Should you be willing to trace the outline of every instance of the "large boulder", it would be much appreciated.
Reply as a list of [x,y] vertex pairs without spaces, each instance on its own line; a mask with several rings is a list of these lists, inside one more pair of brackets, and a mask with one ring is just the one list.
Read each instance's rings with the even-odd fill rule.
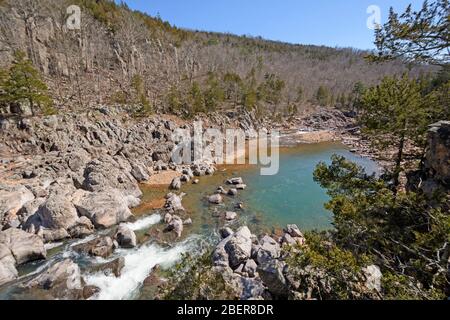
[[54,298],[61,299],[79,299],[83,293],[83,282],[79,266],[70,259],[66,259],[56,263],[39,275],[25,284],[25,288],[36,288],[48,291]]
[[272,259],[263,264],[259,265],[257,269],[260,276],[264,283],[267,287],[270,292],[277,297],[288,297],[288,288],[286,280],[283,274],[283,270],[285,265],[284,263],[276,259]]
[[11,228],[7,230],[0,232],[0,244],[2,244],[10,250],[15,259],[17,265],[19,265],[31,261],[46,258],[46,250],[42,238],[36,235],[28,233],[19,229]]
[[136,235],[133,230],[130,229],[127,225],[123,224],[121,224],[118,229],[114,237],[115,239],[121,247],[126,248],[131,248],[136,247],[137,243]]
[[11,252],[7,246],[1,243],[0,244],[0,286],[5,283],[9,282],[17,278],[18,276],[18,272],[16,268],[15,269],[15,264],[16,262]]
[[180,177],[175,177],[172,181],[169,188],[173,190],[180,190],[182,185],[182,183]]
[[182,207],[182,202],[183,194],[179,195],[173,194],[174,193],[170,193],[166,195],[166,201],[164,207],[166,211],[170,214],[178,213],[180,212],[184,212],[185,210],[183,206]]
[[9,224],[11,221],[15,220],[18,212],[26,203],[34,199],[34,196],[32,192],[24,186],[20,185],[12,185],[0,184],[0,230],[2,229],[1,226]]
[[131,168],[131,175],[139,182],[141,182],[148,181],[150,178],[149,172],[146,167],[140,164],[134,163]]
[[95,230],[94,226],[90,219],[84,216],[81,216],[78,220],[75,226],[72,227],[68,229],[68,232],[72,238],[82,238],[89,235],[93,234]]
[[257,252],[257,260],[259,264],[262,264],[272,259],[276,259],[280,257],[281,249],[279,243],[272,238],[266,235],[260,240],[260,246],[258,251]]
[[80,215],[84,216],[90,219],[96,228],[108,228],[121,222],[125,222],[133,215],[128,207],[128,202],[121,192],[115,189],[109,189],[109,190],[98,192],[87,192],[79,189],[74,197],[73,202]]
[[229,264],[231,268],[235,269],[241,264],[246,262],[250,258],[252,246],[251,233],[248,227],[244,226],[237,230],[230,238],[231,238],[225,245],[225,249],[229,257]]
[[25,224],[25,228],[27,228],[31,225],[34,225],[36,229],[41,226],[48,229],[68,229],[76,224],[78,220],[78,214],[76,209],[65,193],[52,193],[46,201],[41,205],[36,213],[30,217]]
[[106,258],[111,255],[114,249],[114,243],[111,237],[107,236],[103,236],[93,240],[77,245],[73,247],[74,250],[80,253]]

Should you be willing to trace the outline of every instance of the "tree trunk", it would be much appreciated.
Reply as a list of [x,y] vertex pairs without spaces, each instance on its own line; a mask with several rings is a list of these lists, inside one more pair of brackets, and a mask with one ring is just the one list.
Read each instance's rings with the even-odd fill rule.
[[399,144],[398,149],[395,168],[393,181],[394,183],[394,194],[397,195],[399,184],[400,186],[400,181],[401,165],[403,158],[404,149],[405,143],[405,135],[406,134],[402,133]]

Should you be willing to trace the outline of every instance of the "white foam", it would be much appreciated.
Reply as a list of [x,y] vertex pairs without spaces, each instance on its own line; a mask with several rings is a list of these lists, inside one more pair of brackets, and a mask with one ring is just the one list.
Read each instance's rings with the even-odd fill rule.
[[171,248],[163,248],[155,244],[150,244],[144,245],[139,248],[132,250],[120,249],[115,252],[123,256],[125,260],[125,265],[119,278],[112,275],[106,275],[101,272],[94,274],[89,274],[83,276],[87,284],[96,286],[100,288],[100,293],[94,298],[101,300],[115,300],[130,299],[135,297],[140,286],[147,277],[154,266],[158,264],[163,268],[167,268],[173,265],[181,258],[182,254],[192,249],[198,237],[192,236],[183,242],[178,244]]
[[161,215],[157,214],[154,214],[141,219],[140,219],[135,222],[125,224],[133,231],[140,230],[147,228],[160,222],[161,220]]

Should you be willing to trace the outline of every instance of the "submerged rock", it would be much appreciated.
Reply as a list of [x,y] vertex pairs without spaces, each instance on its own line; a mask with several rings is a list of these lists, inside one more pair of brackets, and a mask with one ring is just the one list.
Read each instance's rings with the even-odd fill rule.
[[85,243],[80,244],[73,247],[74,250],[80,253],[106,258],[111,255],[114,249],[114,244],[112,239],[108,236],[103,236]]
[[234,177],[236,178],[232,178],[228,180],[227,179],[227,184],[234,185],[239,185],[244,183],[242,178],[240,177]]
[[233,212],[229,211],[225,213],[225,219],[229,221],[235,220],[237,217],[237,216],[236,212]]
[[223,198],[220,194],[217,194],[213,195],[209,197],[208,198],[209,203],[214,204],[221,204],[223,202]]
[[175,215],[174,215],[171,220],[166,229],[167,232],[174,231],[178,238],[180,238],[183,231],[183,222],[179,216]]
[[94,272],[102,272],[106,275],[114,274],[115,277],[120,277],[121,275],[122,269],[124,268],[125,264],[125,259],[124,257],[120,257],[118,258],[113,260],[109,262],[94,266],[92,270]]

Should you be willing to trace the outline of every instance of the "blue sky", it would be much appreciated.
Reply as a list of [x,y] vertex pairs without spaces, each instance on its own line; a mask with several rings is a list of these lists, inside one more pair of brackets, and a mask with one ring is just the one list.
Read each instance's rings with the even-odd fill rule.
[[414,8],[420,8],[423,0],[317,0],[313,1],[297,0],[154,0],[126,0],[125,2],[133,9],[144,11],[154,16],[159,13],[162,18],[179,27],[198,30],[225,32],[241,35],[261,36],[267,39],[296,43],[358,48],[363,49],[373,49],[373,31],[367,28],[366,22],[370,15],[366,12],[369,5],[377,5],[381,10],[381,18],[383,23],[387,18],[388,10],[391,5],[398,11],[403,11],[408,4],[412,3]]

